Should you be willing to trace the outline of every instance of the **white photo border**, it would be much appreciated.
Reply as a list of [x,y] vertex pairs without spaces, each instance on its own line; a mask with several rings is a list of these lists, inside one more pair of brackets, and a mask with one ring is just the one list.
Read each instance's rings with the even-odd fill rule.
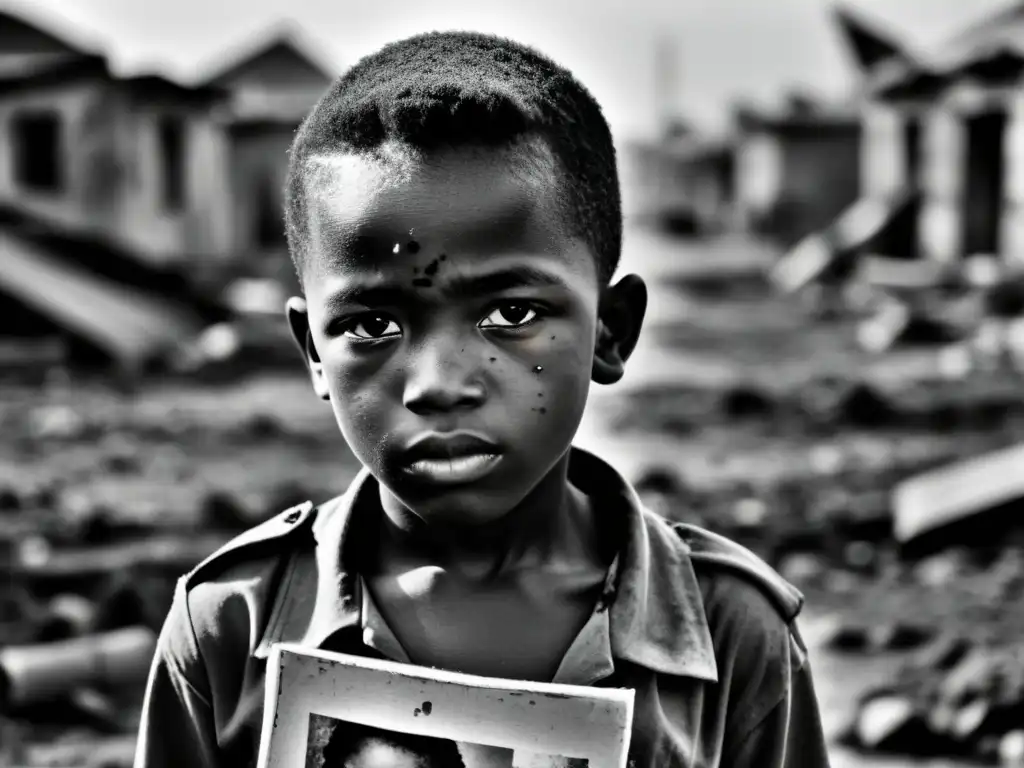
[[609,689],[486,678],[284,644],[273,645],[266,666],[266,693],[258,768],[293,768],[304,765],[311,714],[427,736],[589,760],[589,768],[626,768],[634,705],[633,689]]

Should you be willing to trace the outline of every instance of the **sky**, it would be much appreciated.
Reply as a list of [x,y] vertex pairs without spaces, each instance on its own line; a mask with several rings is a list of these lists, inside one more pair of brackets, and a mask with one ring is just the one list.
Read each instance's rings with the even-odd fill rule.
[[[244,50],[248,41],[282,19],[296,21],[319,50],[340,70],[389,41],[431,29],[467,29],[504,35],[536,47],[573,71],[600,101],[617,140],[655,134],[660,113],[654,53],[660,40],[669,42],[673,51],[672,108],[697,126],[714,132],[726,126],[731,106],[739,99],[770,105],[795,88],[828,98],[841,98],[855,83],[855,68],[832,21],[830,0],[478,0],[145,0],[0,0],[0,8],[18,12],[106,51],[116,72],[127,74],[157,70],[186,82],[198,81],[229,53]],[[848,7],[882,23],[912,47],[927,49],[967,24],[1007,5],[1010,0],[844,0]]]

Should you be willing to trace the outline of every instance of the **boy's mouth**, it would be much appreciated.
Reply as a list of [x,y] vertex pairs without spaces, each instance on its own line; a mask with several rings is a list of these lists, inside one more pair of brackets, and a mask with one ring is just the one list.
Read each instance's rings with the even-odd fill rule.
[[468,432],[456,432],[445,434],[431,433],[413,441],[402,453],[403,470],[408,474],[424,480],[442,483],[464,483],[479,479],[491,471],[501,458],[500,448],[489,440]]
[[477,455],[447,459],[424,459],[414,462],[406,467],[406,472],[417,477],[435,482],[450,483],[464,483],[479,479],[488,473],[500,459],[500,455],[490,454],[477,454]]

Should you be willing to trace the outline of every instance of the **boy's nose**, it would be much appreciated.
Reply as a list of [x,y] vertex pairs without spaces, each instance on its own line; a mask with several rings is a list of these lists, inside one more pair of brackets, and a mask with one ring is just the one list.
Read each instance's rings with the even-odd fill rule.
[[407,364],[403,403],[408,409],[418,414],[475,408],[484,401],[485,394],[483,382],[475,374],[476,368],[470,356],[457,348],[453,351],[445,345],[425,345]]

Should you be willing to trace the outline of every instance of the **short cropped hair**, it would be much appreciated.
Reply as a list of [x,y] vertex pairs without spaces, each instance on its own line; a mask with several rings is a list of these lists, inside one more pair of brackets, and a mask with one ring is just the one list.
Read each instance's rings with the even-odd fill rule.
[[505,38],[469,32],[431,32],[393,43],[359,61],[333,84],[302,123],[291,145],[286,193],[286,231],[291,255],[301,281],[310,243],[307,198],[313,178],[310,159],[337,153],[370,153],[393,140],[425,154],[435,149],[472,147],[501,148],[539,137],[557,162],[559,213],[571,236],[581,238],[593,252],[602,284],[610,281],[619,262],[622,236],[621,201],[615,151],[610,129],[595,98],[571,73],[531,48]]
[[457,744],[453,740],[424,736],[412,733],[392,731],[346,721],[339,720],[323,750],[323,768],[342,768],[346,760],[358,754],[370,741],[377,740],[416,756],[420,768],[466,768]]

